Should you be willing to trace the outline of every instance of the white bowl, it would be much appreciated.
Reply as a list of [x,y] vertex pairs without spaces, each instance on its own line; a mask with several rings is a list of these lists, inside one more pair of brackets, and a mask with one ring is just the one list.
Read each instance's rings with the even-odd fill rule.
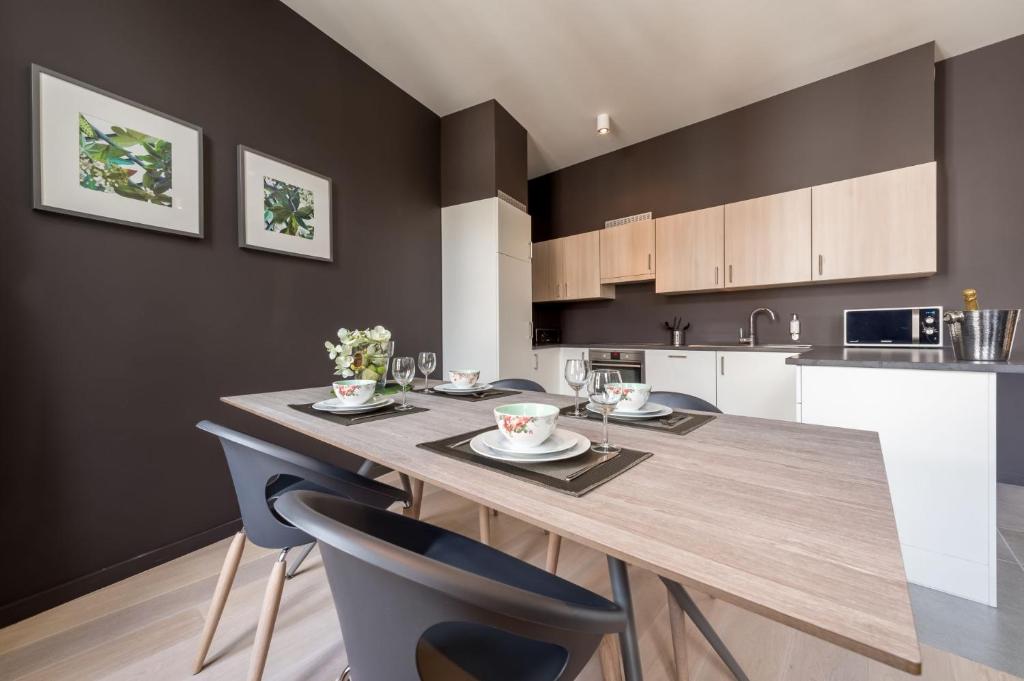
[[515,447],[527,448],[536,446],[548,439],[555,430],[560,409],[552,405],[533,403],[518,403],[495,408],[494,413],[498,429],[507,440]]
[[343,406],[357,406],[367,403],[374,395],[376,390],[377,382],[372,380],[353,379],[355,380],[347,380],[337,381],[332,384],[333,390],[336,396]]
[[476,385],[480,374],[480,370],[470,369],[460,369],[456,370],[450,370],[448,373],[450,382],[459,388],[470,388]]
[[642,409],[648,401],[651,391],[651,385],[639,383],[609,383],[607,391],[620,394],[620,400],[616,406],[616,410],[627,411],[638,411]]

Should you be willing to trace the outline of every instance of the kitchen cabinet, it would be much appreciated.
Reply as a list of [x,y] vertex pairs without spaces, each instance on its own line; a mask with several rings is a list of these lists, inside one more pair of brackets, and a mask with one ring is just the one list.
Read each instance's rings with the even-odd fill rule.
[[993,373],[850,367],[799,366],[801,422],[876,432],[881,444],[907,578],[914,583],[993,606],[997,606],[996,463],[997,375]]
[[794,399],[797,389],[797,367],[785,363],[786,358],[794,355],[786,352],[748,351],[718,351],[717,356],[717,407],[727,414],[791,421],[796,421],[797,410]]
[[813,281],[833,281],[921,276],[935,274],[937,265],[936,164],[932,162],[812,187],[812,209]]
[[713,404],[717,402],[716,352],[712,351],[693,351],[683,348],[675,350],[649,350],[645,352],[645,374],[647,383],[652,384],[652,391],[668,391],[693,395]]
[[522,376],[541,384],[547,392],[555,392],[558,386],[560,357],[560,347],[539,347],[533,349],[531,355],[532,366],[528,372]]
[[533,249],[533,281],[539,293],[533,297],[534,302],[610,299],[615,297],[615,286],[602,284],[600,276],[600,234],[594,231],[535,243]]
[[725,286],[724,267],[724,205],[664,217],[656,219],[656,280],[655,289],[657,293],[680,293],[721,289]]
[[725,288],[751,288],[811,282],[811,188],[804,189],[728,204],[724,208]]
[[648,281],[655,279],[655,220],[649,219],[606,228],[600,231],[600,280],[602,284],[627,283],[631,282]]
[[529,369],[532,329],[530,240],[531,220],[529,214],[495,197],[443,208],[441,216],[442,242],[442,360],[439,367],[442,373],[453,368],[475,368],[480,370],[482,379],[488,381],[511,376],[520,376]]

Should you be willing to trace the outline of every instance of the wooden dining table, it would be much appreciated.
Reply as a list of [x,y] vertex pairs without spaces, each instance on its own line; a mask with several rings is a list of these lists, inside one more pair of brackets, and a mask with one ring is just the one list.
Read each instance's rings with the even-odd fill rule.
[[[921,658],[879,438],[877,433],[724,415],[682,436],[614,423],[609,426],[611,442],[654,455],[579,498],[416,446],[420,443],[437,440],[494,424],[493,408],[502,404],[533,402],[567,406],[573,399],[558,395],[528,392],[475,402],[410,392],[408,402],[427,411],[346,426],[289,407],[328,398],[328,388],[319,387],[221,398],[229,405],[607,554],[613,597],[632,614],[626,564],[652,571],[664,579],[670,595],[698,627],[737,677],[747,679],[726,647],[689,598],[689,590],[697,590],[906,672],[921,673]],[[620,638],[624,676],[629,681],[643,678],[632,617]],[[559,425],[600,441],[601,422],[561,417]]]

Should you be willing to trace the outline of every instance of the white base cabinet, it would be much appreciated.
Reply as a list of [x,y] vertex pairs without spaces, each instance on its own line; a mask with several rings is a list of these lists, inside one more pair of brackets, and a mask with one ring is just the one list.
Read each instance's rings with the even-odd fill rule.
[[541,384],[547,392],[555,392],[559,375],[559,347],[550,347],[548,348],[534,348],[531,355],[532,369],[524,377]]
[[797,417],[793,396],[796,390],[797,378],[797,367],[785,363],[787,358],[794,355],[783,352],[755,351],[721,351],[717,353],[717,407],[727,414],[791,421],[796,421]]
[[646,382],[651,385],[653,391],[667,391],[693,395],[713,404],[717,403],[716,353],[712,351],[692,351],[681,348],[677,350],[666,351],[660,350],[650,350],[645,352],[645,370]]
[[996,377],[995,373],[800,366],[798,399],[803,422],[879,432],[908,581],[996,607]]

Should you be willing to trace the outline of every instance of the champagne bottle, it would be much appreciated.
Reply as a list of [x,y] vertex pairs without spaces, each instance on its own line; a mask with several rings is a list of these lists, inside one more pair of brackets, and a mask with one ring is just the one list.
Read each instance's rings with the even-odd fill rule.
[[979,307],[977,299],[977,292],[974,288],[963,289],[962,293],[964,304],[963,311],[975,311],[979,310]]

